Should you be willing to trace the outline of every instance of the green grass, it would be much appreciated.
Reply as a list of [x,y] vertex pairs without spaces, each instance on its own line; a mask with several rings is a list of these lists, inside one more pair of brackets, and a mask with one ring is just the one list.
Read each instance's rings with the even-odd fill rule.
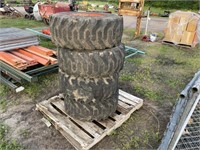
[[[144,122],[144,120],[148,120],[150,118],[150,114],[146,113],[148,112],[144,112],[140,113],[136,112],[129,118],[129,120],[124,123],[119,129],[115,130],[115,132],[111,135],[116,143],[114,145],[115,149],[125,150],[136,149],[153,149],[158,141],[159,141],[160,137],[159,138],[159,133],[156,126],[157,124],[155,120],[153,125],[146,125]],[[122,143],[121,145],[118,143]],[[142,120],[140,119],[143,118]]]
[[25,19],[21,17],[15,19],[11,17],[1,17],[0,20],[0,28],[8,28],[10,27],[23,28],[21,29],[26,28],[33,28],[38,27],[45,26],[43,22],[41,21],[31,20]]
[[15,141],[17,140],[12,140],[10,141],[6,140],[6,135],[8,132],[9,128],[5,125],[1,123],[0,124],[0,150],[22,150],[21,146]]
[[47,48],[54,49],[55,51],[56,47],[51,41],[51,40],[41,37],[40,38],[40,46],[46,47]]
[[133,94],[141,97],[144,99],[156,102],[159,104],[164,105],[168,101],[172,103],[175,103],[177,97],[179,92],[184,89],[185,85],[191,80],[195,72],[197,72],[200,67],[200,52],[198,48],[190,50],[191,49],[177,49],[179,48],[160,44],[161,43],[142,43],[138,41],[133,41],[139,44],[130,44],[133,42],[127,42],[128,45],[133,46],[137,45],[138,49],[142,49],[146,52],[145,56],[135,56],[127,60],[126,61],[124,69],[122,71],[120,78],[121,81],[128,81],[132,84],[133,88]]
[[[145,100],[146,101],[158,104],[160,108],[169,102],[174,104],[179,93],[191,79],[196,71],[200,68],[200,53],[199,48],[190,50],[188,49],[180,49],[176,47],[167,46],[160,43],[146,43],[139,40],[133,40],[134,30],[132,29],[125,29],[124,34],[129,38],[122,41],[129,46],[135,47],[146,52],[144,56],[138,55],[126,60],[124,68],[121,73],[120,77],[120,81],[126,82],[131,84],[133,88],[131,93]],[[119,129],[114,131],[111,136],[117,141],[115,148],[118,149],[152,149],[156,147],[159,142],[160,137],[159,132],[155,126],[155,124],[148,124],[144,126],[149,117],[148,111],[143,114],[135,112],[127,122]],[[33,99],[40,97],[55,90],[52,88],[58,89],[58,74],[51,74],[40,77],[38,82],[24,84],[25,88],[21,96],[27,95]],[[30,28],[44,26],[43,22],[32,21],[21,18],[14,19],[8,18],[4,18],[0,20],[0,27],[15,27],[24,28],[28,27]],[[16,141],[8,141],[5,139],[9,128],[4,125],[0,124],[0,150],[9,149],[7,150],[16,149],[16,150],[21,149],[19,145]],[[8,88],[0,84],[0,109],[4,110],[11,105],[9,105],[5,97],[11,95],[14,97],[15,93],[10,92]],[[50,48],[55,48],[51,41],[41,38],[41,45]],[[27,130],[22,130],[21,133],[25,138],[29,134]],[[48,93],[44,93],[45,89]]]
[[0,106],[1,110],[6,111],[8,102],[7,101],[6,99],[1,99],[0,104]]
[[52,73],[47,75],[46,75],[39,77],[39,78],[38,82],[36,82],[28,83],[24,85],[25,89],[24,92],[29,95],[29,97],[33,98],[34,100],[38,95],[42,94],[42,91],[47,90],[52,88],[52,86],[58,87],[58,74]]
[[9,90],[10,89],[6,86],[2,84],[0,84],[0,101],[6,94],[7,96],[7,94]]

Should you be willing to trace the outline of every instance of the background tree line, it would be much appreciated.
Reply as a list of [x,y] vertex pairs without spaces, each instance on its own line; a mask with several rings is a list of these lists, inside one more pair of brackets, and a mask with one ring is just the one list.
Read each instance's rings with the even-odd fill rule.
[[[168,9],[182,9],[195,10],[199,10],[200,4],[200,0],[145,0],[145,6],[161,8]],[[119,0],[95,0],[98,1],[103,1],[118,4]],[[89,0],[87,1],[91,1],[93,0]]]

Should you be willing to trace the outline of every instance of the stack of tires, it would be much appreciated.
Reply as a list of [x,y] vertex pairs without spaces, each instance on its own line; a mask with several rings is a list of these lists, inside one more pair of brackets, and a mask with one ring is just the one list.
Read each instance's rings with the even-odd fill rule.
[[52,40],[58,47],[58,56],[59,66],[60,84],[61,90],[64,95],[65,107],[68,114],[74,118],[86,121],[106,119],[108,116],[113,114],[116,110],[118,102],[118,78],[120,70],[123,68],[124,60],[124,47],[121,43],[121,39],[123,31],[123,18],[114,14],[92,13],[81,13],[69,12],[67,13],[60,13],[52,15],[50,19],[50,25]]

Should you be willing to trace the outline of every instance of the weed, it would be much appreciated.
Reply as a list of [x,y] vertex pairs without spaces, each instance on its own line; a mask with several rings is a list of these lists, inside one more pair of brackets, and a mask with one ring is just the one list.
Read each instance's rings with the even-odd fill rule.
[[44,38],[41,37],[40,40],[40,45],[44,47],[52,49],[56,49],[56,47],[51,41],[51,40]]
[[117,135],[117,134],[116,130],[113,130],[110,135]]
[[139,145],[140,139],[138,136],[134,136],[133,138],[132,136],[131,142],[131,146],[132,146],[137,149],[138,147],[139,149]]
[[120,80],[125,81],[130,81],[134,80],[134,77],[131,75],[122,75],[121,77],[120,75]]
[[5,112],[7,108],[7,100],[4,99],[0,101],[0,105],[1,109]]
[[10,89],[6,86],[2,84],[0,84],[0,101],[1,99],[1,98],[5,96],[6,94],[7,96],[7,94],[9,90]]
[[7,138],[5,138],[9,128],[1,123],[0,124],[0,150],[20,150],[22,149],[20,145],[15,141],[17,140],[13,140],[9,141],[5,139]]
[[35,98],[40,94],[41,94],[42,90],[45,90],[47,86],[48,87],[52,85],[52,83],[56,83],[53,81],[57,81],[58,79],[57,80],[58,75],[56,74],[47,74],[49,75],[45,75],[41,77],[39,77],[39,81],[38,82],[28,83],[24,85],[25,87],[25,93],[27,93],[30,97]]

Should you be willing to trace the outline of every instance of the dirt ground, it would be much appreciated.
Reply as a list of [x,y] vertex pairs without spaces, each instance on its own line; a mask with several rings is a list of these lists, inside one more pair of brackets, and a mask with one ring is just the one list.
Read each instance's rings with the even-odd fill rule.
[[[0,95],[3,95],[1,100],[7,100],[7,107],[3,110],[0,106],[0,119],[3,124],[8,125],[10,129],[6,137],[9,140],[14,139],[20,144],[23,149],[35,150],[36,149],[74,149],[68,141],[52,126],[48,128],[41,120],[43,117],[39,112],[35,110],[35,105],[39,102],[44,100],[50,96],[58,90],[58,79],[57,74],[53,74],[54,78],[47,82],[42,79],[40,80],[43,82],[34,85],[34,87],[41,89],[36,93],[37,94],[27,91],[17,94],[5,89],[0,89],[2,90]],[[112,135],[106,137],[91,149],[154,149],[158,146],[165,128],[173,105],[166,103],[161,107],[155,102],[144,98],[144,106],[133,114],[128,121],[123,124],[120,128],[114,131]],[[129,81],[120,81],[120,89],[143,98],[141,95],[134,90],[134,85]],[[130,73],[136,69],[130,62],[126,62],[122,74],[126,74]],[[41,84],[43,88],[41,88],[39,84]],[[31,87],[27,84],[27,88]],[[6,93],[2,92],[6,91]],[[1,87],[5,88],[4,86]]]
[[[30,98],[30,96],[23,93],[17,94],[13,93],[9,91],[5,98],[10,106],[5,110],[0,110],[0,122],[9,126],[9,131],[6,136],[8,140],[14,139],[21,145],[23,149],[33,150],[38,149],[74,149],[68,141],[52,126],[48,128],[41,120],[44,117],[41,113],[35,110],[35,105],[57,91],[58,87],[58,84],[56,80],[53,80],[51,84],[46,89],[42,89],[36,98]],[[156,148],[158,145],[158,140],[160,140],[158,136],[159,132],[163,132],[165,126],[171,109],[168,108],[164,109],[159,108],[154,104],[148,101],[144,101],[144,105],[141,109],[134,113],[130,119],[118,129],[114,131],[112,135],[105,138],[95,146],[91,149],[130,149],[131,147],[140,148]],[[128,82],[120,82],[120,88],[128,92],[132,93],[133,89],[132,85]],[[141,135],[141,139],[145,141],[140,143],[139,137],[134,140],[134,135],[146,134],[145,133],[149,135]],[[133,141],[133,143],[129,144],[130,141]],[[150,140],[151,135],[151,142]]]
[[[116,130],[110,135],[106,137],[91,149],[156,149],[159,145],[171,113],[175,101],[178,94],[189,81],[199,66],[200,62],[199,60],[200,52],[196,50],[181,49],[168,46],[164,46],[160,43],[144,43],[139,40],[132,41],[132,30],[128,29],[124,30],[123,42],[127,45],[146,51],[146,54],[142,56],[135,56],[131,59],[126,61],[123,69],[120,75],[120,79],[119,88],[127,92],[144,99],[144,104],[142,108],[132,114],[128,121],[124,123],[121,127]],[[34,150],[38,149],[43,150],[43,149],[54,150],[74,149],[68,141],[52,126],[48,128],[41,120],[44,116],[42,114],[35,110],[35,105],[39,102],[44,100],[54,94],[58,89],[58,76],[56,73],[40,78],[38,83],[28,84],[25,85],[26,91],[17,94],[11,91],[3,85],[0,85],[0,122],[10,127],[6,135],[6,140],[12,140],[14,139],[21,145],[22,149]]]

